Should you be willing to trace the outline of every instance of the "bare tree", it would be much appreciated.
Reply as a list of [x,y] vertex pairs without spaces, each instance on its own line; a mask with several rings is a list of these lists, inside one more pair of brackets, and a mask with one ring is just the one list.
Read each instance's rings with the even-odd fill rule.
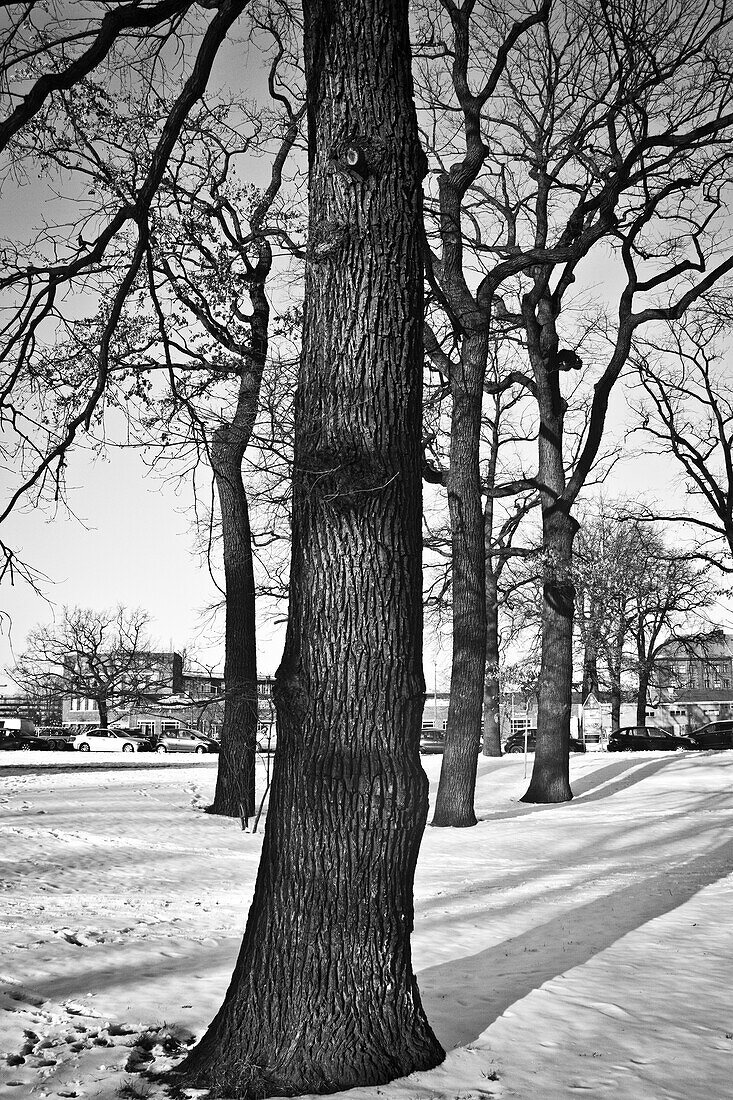
[[635,359],[646,400],[639,407],[640,425],[634,430],[643,434],[647,448],[653,453],[673,455],[690,508],[670,513],[662,509],[661,519],[691,526],[699,538],[693,553],[711,562],[724,573],[733,573],[733,387],[729,381],[728,348],[730,333],[729,306],[727,298],[718,297],[682,324],[672,324],[655,341],[647,340],[637,348]]
[[[454,355],[446,349],[436,333],[435,321],[426,324],[425,347],[428,357],[446,379],[451,398],[450,459],[445,475],[451,526],[452,608],[452,652],[451,689],[445,750],[433,825],[469,826],[476,823],[473,804],[476,772],[476,753],[481,737],[487,628],[487,603],[485,561],[486,519],[482,509],[479,457],[483,395],[488,381],[490,298],[482,284],[474,291],[470,254],[466,256],[461,221],[466,200],[483,166],[487,152],[481,133],[481,114],[496,89],[513,46],[531,28],[546,19],[550,0],[524,18],[501,20],[501,34],[492,54],[489,50],[476,92],[471,87],[470,36],[471,5],[441,0],[451,24],[451,81],[458,104],[462,143],[451,165],[444,163],[433,142],[426,143],[436,165],[437,195],[426,206],[426,256],[428,275],[437,303],[449,318]],[[428,114],[438,108],[426,98],[424,108]],[[430,87],[429,77],[423,77],[422,85]],[[428,137],[428,124],[423,124],[424,138]]]
[[[450,27],[436,15],[432,45],[436,70],[448,60],[451,78],[434,77],[440,102],[450,101],[442,126],[436,121],[432,144],[459,174],[463,152],[455,153],[455,122],[469,106],[470,131],[480,166],[451,222],[464,254],[471,252],[482,315],[522,333],[529,367],[521,380],[536,401],[539,421],[537,471],[528,483],[540,492],[545,562],[542,671],[540,678],[537,751],[526,801],[553,802],[571,798],[568,758],[572,663],[574,505],[598,458],[611,392],[628,361],[634,339],[642,327],[679,318],[733,268],[720,234],[727,212],[727,167],[733,133],[728,8],[715,0],[691,8],[675,3],[651,10],[641,3],[555,2],[515,40],[489,98],[470,91],[477,73],[491,72],[514,14],[501,7],[493,20],[480,20],[473,5],[445,1]],[[597,303],[595,323],[589,327],[577,306],[588,293],[587,260],[593,255],[613,272],[613,305]],[[568,393],[574,386],[581,371],[589,392],[584,439],[571,466],[568,461],[567,423]]]
[[[111,446],[119,410],[124,411],[123,438],[138,440],[157,464],[191,479],[195,491],[201,480],[199,463],[214,472],[223,555],[225,624],[225,696],[216,791],[210,812],[233,816],[253,817],[257,705],[255,578],[249,504],[242,473],[243,460],[257,427],[261,386],[268,359],[270,305],[266,291],[273,267],[273,240],[290,239],[285,229],[296,221],[282,200],[283,170],[299,135],[303,106],[292,103],[282,86],[284,58],[297,27],[287,12],[271,9],[261,13],[253,6],[252,35],[274,41],[267,77],[275,109],[258,109],[254,104],[210,98],[187,119],[148,214],[151,232],[143,267],[121,312],[111,346],[103,412],[112,409],[95,431],[103,446]],[[132,178],[145,172],[155,152],[146,134],[126,126],[129,107],[117,104],[109,87],[88,79],[67,104],[77,161],[84,165],[99,194],[113,197],[121,173]],[[125,247],[111,252],[95,287],[100,304],[92,316],[66,325],[64,341],[36,353],[44,384],[35,398],[49,424],[63,423],[73,409],[73,394],[84,395],[93,384],[97,366],[97,350],[107,319],[105,288],[129,262]],[[240,181],[236,171],[249,168],[254,158],[271,160],[270,177],[262,188]],[[77,101],[82,91],[85,113]],[[202,516],[208,527],[210,508]]]
[[696,568],[689,560],[681,559],[668,549],[659,537],[645,527],[643,531],[643,567],[639,570],[632,591],[631,633],[634,643],[634,663],[637,680],[637,725],[645,725],[649,691],[665,652],[679,637],[701,632],[704,626],[711,627],[703,615],[714,603],[719,594],[711,583],[708,565]]
[[718,595],[710,579],[708,566],[697,568],[685,551],[669,548],[658,529],[651,527],[645,507],[620,501],[585,511],[576,543],[574,573],[578,602],[577,626],[583,649],[584,692],[608,686],[611,697],[611,726],[618,729],[623,675],[637,679],[637,724],[644,726],[648,694],[668,646],[682,635],[701,632],[706,614]]
[[[483,529],[486,632],[483,698],[484,727],[483,754],[501,756],[499,719],[502,652],[513,636],[510,617],[501,615],[504,596],[502,578],[509,575],[508,565],[515,559],[538,553],[536,546],[522,545],[518,536],[525,519],[540,504],[537,492],[530,489],[514,491],[513,486],[526,483],[523,462],[531,463],[532,448],[536,445],[536,420],[532,414],[531,401],[521,387],[502,386],[497,383],[506,373],[501,361],[513,351],[505,340],[497,345],[493,340],[487,352],[487,382],[482,411],[480,447],[480,482],[483,505]],[[441,622],[450,616],[456,580],[453,568],[453,544],[450,521],[444,523],[432,514],[426,524],[426,615]],[[426,482],[447,488],[449,481],[450,427],[445,431],[444,422],[451,424],[450,393],[446,377],[431,363],[431,374],[438,373],[440,382],[429,387],[425,404],[426,460],[423,471]],[[467,775],[450,755],[441,772],[442,806],[437,824],[456,824],[470,820],[473,813],[472,784],[475,780],[475,760]],[[447,741],[452,742],[449,719]],[[513,576],[508,581],[510,590],[515,585]],[[448,411],[442,410],[448,398]]]
[[64,607],[60,623],[38,628],[28,636],[25,651],[9,675],[26,694],[60,701],[71,696],[92,700],[97,708],[101,727],[107,728],[110,706],[154,701],[164,689],[171,689],[170,669],[162,664],[160,654],[155,652],[147,632],[150,620],[146,612],[120,607],[114,610],[96,611],[86,608]]
[[422,167],[412,95],[407,2],[335,0],[305,5],[305,54],[309,115],[310,213],[303,352],[296,408],[290,609],[285,653],[275,681],[278,741],[262,859],[242,949],[224,1004],[185,1068],[191,1082],[243,1097],[329,1091],[378,1082],[438,1063],[443,1054],[424,1017],[409,952],[414,866],[427,808],[426,780],[418,757],[424,689],[421,661],[420,489],[421,475],[422,270],[419,247]]
[[[0,274],[0,306],[3,316],[0,344],[0,420],[6,461],[12,472],[8,496],[0,511],[0,524],[23,498],[59,498],[63,490],[66,455],[78,434],[89,430],[104,394],[109,372],[110,350],[124,307],[143,268],[150,243],[149,211],[189,112],[204,93],[219,48],[249,0],[222,0],[217,5],[161,0],[158,4],[136,2],[110,8],[104,3],[83,2],[71,17],[66,3],[12,5],[0,39],[0,180],[5,185],[24,179],[31,164],[73,195],[58,198],[59,225],[44,224],[30,240],[4,241]],[[66,306],[105,265],[110,252],[119,247],[127,251],[128,261],[109,290],[104,319],[95,349],[96,374],[81,400],[72,402],[64,422],[51,427],[34,417],[32,394],[43,381],[36,374],[35,354],[38,342],[48,330],[64,328]],[[153,152],[143,171],[130,177],[120,173],[113,197],[101,203],[88,183],[86,166],[77,159],[77,145],[67,137],[72,121],[66,108],[70,97],[78,94],[77,106],[84,113],[85,79],[102,61],[118,83],[121,100],[129,93],[128,125],[148,132]],[[156,99],[162,79],[179,89],[170,103]],[[188,49],[177,52],[185,30]]]

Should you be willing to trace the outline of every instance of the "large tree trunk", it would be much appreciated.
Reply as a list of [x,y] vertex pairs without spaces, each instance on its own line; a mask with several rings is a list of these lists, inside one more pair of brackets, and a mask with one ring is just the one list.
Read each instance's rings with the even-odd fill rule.
[[108,706],[106,698],[99,698],[97,701],[97,707],[99,714],[99,720],[100,728],[104,729],[108,729]]
[[521,801],[536,803],[550,803],[567,801],[573,798],[569,780],[569,745],[572,685],[572,651],[574,588],[572,578],[572,547],[577,523],[563,511],[543,508],[543,524],[545,569],[542,616],[542,653],[539,686],[537,738],[534,763],[530,785]]
[[224,680],[225,684],[225,699],[216,787],[214,801],[208,812],[228,816],[250,818],[255,812],[255,762],[257,723],[257,679],[256,660],[255,591],[248,505],[242,478],[241,467],[246,441],[237,422],[218,427],[214,435],[211,457],[221,516],[226,603]]
[[414,868],[427,810],[427,785],[418,754],[424,691],[421,656],[421,385],[422,363],[421,178],[423,170],[412,97],[406,0],[312,0],[304,6],[310,161],[310,224],[304,338],[296,411],[290,612],[285,650],[275,683],[278,741],[262,857],[242,948],[224,1004],[186,1066],[191,1082],[243,1098],[333,1091],[378,1083],[438,1064],[443,1055],[424,1014],[410,961]]
[[544,575],[541,638],[541,664],[538,691],[538,713],[536,747],[531,781],[522,801],[534,803],[556,803],[572,799],[569,777],[569,740],[572,697],[574,586],[573,577],[573,541],[579,525],[570,515],[572,499],[567,497],[563,452],[564,420],[567,406],[561,390],[558,350],[559,342],[555,324],[557,308],[538,273],[535,289],[524,296],[523,306],[530,359],[536,384],[540,416],[538,439],[538,479],[542,487],[540,492],[543,527],[543,563]]
[[486,662],[484,693],[484,732],[483,755],[497,758],[502,755],[501,744],[500,711],[500,682],[498,673],[500,657],[499,642],[498,588],[491,561],[487,561],[486,570],[486,607],[487,617]]
[[445,747],[432,825],[462,827],[475,825],[474,798],[477,758],[481,737],[486,645],[486,613],[484,523],[479,465],[479,454],[483,385],[487,352],[487,335],[485,328],[464,338],[460,364],[454,367],[451,377],[452,408],[450,465],[447,480],[447,490],[451,525],[452,569],[453,641],[450,699]]

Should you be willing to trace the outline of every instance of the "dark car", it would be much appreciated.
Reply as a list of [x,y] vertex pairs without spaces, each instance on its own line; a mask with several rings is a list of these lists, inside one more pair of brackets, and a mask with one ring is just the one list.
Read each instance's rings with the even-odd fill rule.
[[11,730],[0,730],[0,750],[11,751],[23,750],[24,751],[46,751],[56,748],[55,744],[51,742],[31,734],[25,734]]
[[178,752],[195,753],[200,755],[219,751],[218,743],[214,742],[210,739],[205,739],[198,732],[184,729],[176,729],[154,736],[151,740],[154,751],[159,754],[163,754],[171,752]]
[[708,723],[693,730],[690,735],[698,747],[702,749],[717,748],[723,748],[728,749],[733,748],[733,720],[721,720]]
[[[517,731],[510,735],[504,744],[504,752],[508,754],[524,753],[525,749],[525,731]],[[528,752],[535,752],[537,730],[535,727],[531,727],[526,730],[526,746]],[[586,753],[586,747],[584,743],[580,740],[571,736],[569,739],[569,750],[573,752]]]
[[445,731],[432,728],[422,730],[420,740],[420,754],[440,754],[444,752],[445,742]]
[[631,726],[620,728],[610,734],[607,747],[609,751],[674,751],[680,749],[692,749],[700,747],[693,736],[674,734],[655,726]]

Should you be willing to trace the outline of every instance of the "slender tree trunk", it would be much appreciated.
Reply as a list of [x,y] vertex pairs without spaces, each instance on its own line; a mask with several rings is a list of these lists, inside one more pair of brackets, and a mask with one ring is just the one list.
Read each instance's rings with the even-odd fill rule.
[[410,959],[414,868],[427,809],[427,785],[418,754],[424,691],[421,657],[421,472],[422,276],[420,250],[422,164],[413,104],[406,0],[312,0],[304,5],[310,163],[310,224],[304,338],[296,411],[290,612],[284,657],[275,679],[278,743],[260,868],[241,951],[224,1004],[185,1068],[191,1082],[242,1098],[324,1092],[373,1085],[437,1064],[444,1055],[424,1015]]
[[221,516],[226,603],[224,684],[225,698],[215,798],[208,812],[227,816],[252,818],[255,811],[255,763],[257,720],[257,679],[256,660],[255,591],[248,505],[241,472],[245,441],[237,424],[220,426],[214,434],[211,457]]
[[596,602],[591,598],[588,609],[588,614],[584,632],[585,636],[583,651],[583,672],[582,695],[583,701],[591,692],[599,696],[598,649],[597,625],[599,614],[599,609]]
[[646,726],[646,714],[650,676],[646,664],[640,661],[638,677],[638,690],[637,701],[636,724],[640,726]]
[[464,338],[460,364],[454,368],[451,377],[452,408],[450,465],[447,480],[447,490],[451,525],[452,569],[453,643],[450,697],[445,747],[432,825],[462,827],[475,825],[474,799],[477,758],[481,736],[486,647],[486,612],[484,523],[479,466],[479,455],[483,385],[487,352],[487,334],[484,327]]
[[262,376],[268,347],[269,305],[264,290],[271,267],[271,248],[265,239],[257,241],[259,256],[257,266],[250,268],[248,287],[251,309],[249,353],[242,364],[236,408],[230,423],[222,423],[214,432],[210,453],[221,515],[226,607],[225,634],[225,696],[215,798],[208,812],[233,817],[253,817],[255,810],[255,771],[257,726],[256,601],[248,504],[242,476],[242,463],[257,417]]
[[534,763],[530,786],[521,801],[536,803],[562,802],[572,799],[569,777],[569,743],[572,688],[572,646],[574,591],[572,576],[572,548],[577,522],[559,509],[543,509],[545,571],[542,617],[542,650],[538,706],[538,729]]
[[610,683],[611,707],[611,730],[617,730],[620,726],[620,714],[622,694],[621,683],[621,677],[623,662],[623,649],[626,627],[623,613],[620,611],[617,625],[613,639],[608,664]]
[[106,698],[99,698],[97,701],[97,707],[99,714],[100,729],[108,729],[108,707]]
[[486,603],[487,619],[486,666],[484,692],[484,732],[483,755],[493,757],[502,756],[500,720],[500,683],[498,674],[500,657],[499,644],[498,588],[494,571],[491,562],[487,560],[486,571]]
[[621,691],[620,677],[617,679],[613,677],[610,684],[611,720],[611,730],[618,730],[620,726]]

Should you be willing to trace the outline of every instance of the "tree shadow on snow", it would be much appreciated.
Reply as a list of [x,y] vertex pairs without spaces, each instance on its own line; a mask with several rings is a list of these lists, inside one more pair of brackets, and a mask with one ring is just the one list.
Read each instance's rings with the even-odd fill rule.
[[553,919],[479,953],[422,970],[418,976],[421,995],[427,1014],[442,1045],[448,1050],[473,1042],[511,1005],[556,976],[582,964],[643,924],[684,904],[702,888],[728,875],[733,867],[733,843],[731,839],[692,861],[582,905],[570,908]]
[[[556,811],[560,806],[571,806],[575,804],[583,804],[613,795],[636,784],[679,761],[679,756],[667,756],[645,762],[634,759],[626,759],[614,762],[593,772],[570,780],[574,797],[571,803],[532,804],[518,802],[509,808],[490,813],[477,815],[480,822],[524,816],[540,812]],[[526,782],[528,787],[529,781],[528,775]]]

